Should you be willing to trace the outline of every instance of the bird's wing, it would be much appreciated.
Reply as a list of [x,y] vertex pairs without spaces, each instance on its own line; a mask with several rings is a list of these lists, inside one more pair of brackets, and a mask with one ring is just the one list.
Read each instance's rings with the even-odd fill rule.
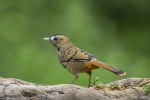
[[92,55],[87,52],[83,51],[84,50],[77,49],[76,53],[71,57],[70,61],[78,61],[82,62],[83,61],[87,61],[96,60],[96,58]]

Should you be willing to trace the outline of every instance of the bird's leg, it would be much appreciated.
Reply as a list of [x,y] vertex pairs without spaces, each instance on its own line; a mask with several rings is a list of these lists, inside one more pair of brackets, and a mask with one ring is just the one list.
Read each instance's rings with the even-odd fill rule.
[[88,88],[90,87],[91,79],[92,72],[90,71],[86,73],[90,74],[89,75],[89,79]]
[[73,84],[75,80],[79,78],[79,77],[78,73],[76,76],[75,74],[75,79],[70,83]]

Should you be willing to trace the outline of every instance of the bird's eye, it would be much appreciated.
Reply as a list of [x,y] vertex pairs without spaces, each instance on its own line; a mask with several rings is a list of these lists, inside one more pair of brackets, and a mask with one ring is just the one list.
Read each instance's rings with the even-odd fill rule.
[[56,37],[53,39],[56,41],[59,39]]

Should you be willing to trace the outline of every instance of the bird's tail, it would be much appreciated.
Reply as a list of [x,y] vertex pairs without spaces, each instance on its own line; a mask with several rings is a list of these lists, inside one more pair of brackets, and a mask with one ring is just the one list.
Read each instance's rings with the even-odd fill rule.
[[119,76],[127,75],[125,74],[127,73],[123,71],[114,67],[107,64],[103,62],[97,61],[93,63],[95,66],[98,66],[103,68],[116,74]]

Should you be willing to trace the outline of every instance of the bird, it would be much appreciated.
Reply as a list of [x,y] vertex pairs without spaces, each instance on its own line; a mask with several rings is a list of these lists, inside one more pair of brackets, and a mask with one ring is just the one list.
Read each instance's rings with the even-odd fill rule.
[[58,56],[58,58],[62,66],[68,70],[69,72],[73,74],[75,78],[73,80],[71,83],[72,84],[79,78],[79,74],[82,73],[87,73],[89,76],[88,83],[88,87],[90,87],[91,80],[92,70],[100,68],[104,68],[105,69],[112,72],[117,75],[120,76],[126,75],[126,72],[123,71],[110,65],[105,63],[98,60],[91,54],[83,50],[82,50],[74,45],[68,37],[62,34],[56,34],[50,37],[47,37],[43,38],[43,39],[48,41],[52,43],[56,48]]

